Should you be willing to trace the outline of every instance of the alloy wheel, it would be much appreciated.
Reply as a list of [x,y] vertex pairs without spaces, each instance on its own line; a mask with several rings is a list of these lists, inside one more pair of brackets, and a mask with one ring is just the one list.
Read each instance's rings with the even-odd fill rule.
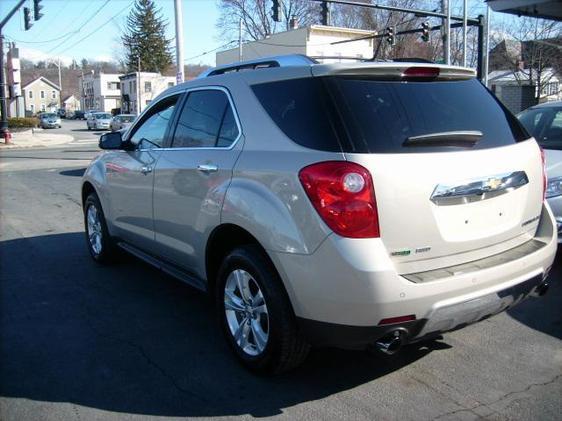
[[95,205],[88,205],[86,217],[87,221],[88,238],[90,246],[93,252],[97,255],[101,254],[102,248],[102,229],[100,217],[99,213]]
[[236,269],[231,272],[226,281],[224,292],[224,305],[226,318],[229,329],[235,343],[242,351],[251,356],[257,356],[264,352],[267,345],[269,337],[269,318],[268,311],[264,296],[258,284],[251,274],[244,270],[240,269]]

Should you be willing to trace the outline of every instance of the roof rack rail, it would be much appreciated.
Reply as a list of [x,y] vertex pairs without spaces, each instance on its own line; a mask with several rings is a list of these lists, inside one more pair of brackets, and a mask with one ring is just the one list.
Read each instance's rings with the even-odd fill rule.
[[281,67],[305,65],[309,65],[318,63],[317,61],[310,57],[300,54],[292,54],[288,55],[265,57],[253,60],[243,61],[221,66],[219,66],[209,69],[198,76],[200,78],[224,74],[226,73],[265,68]]

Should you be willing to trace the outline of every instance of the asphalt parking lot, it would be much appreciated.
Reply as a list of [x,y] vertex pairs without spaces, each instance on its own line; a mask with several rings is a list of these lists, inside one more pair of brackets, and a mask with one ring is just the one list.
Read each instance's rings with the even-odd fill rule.
[[[527,300],[516,308],[433,341],[407,347],[394,358],[330,349],[314,350],[299,370],[273,378],[259,378],[242,369],[231,355],[216,326],[214,315],[206,296],[131,257],[110,268],[93,264],[84,244],[79,196],[80,178],[89,160],[97,153],[94,134],[84,131],[84,136],[66,147],[2,151],[0,160],[0,420],[122,420],[126,419],[240,417],[244,418],[331,419],[469,420],[474,419],[561,420],[562,414],[562,255],[560,251],[550,277],[552,288],[544,298]],[[71,126],[63,123],[63,130],[80,130],[78,124]]]

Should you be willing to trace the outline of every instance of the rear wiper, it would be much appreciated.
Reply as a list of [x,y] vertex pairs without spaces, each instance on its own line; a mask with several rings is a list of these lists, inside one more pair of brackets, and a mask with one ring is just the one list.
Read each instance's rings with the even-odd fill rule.
[[419,146],[447,146],[470,147],[474,146],[479,141],[483,135],[483,133],[479,131],[451,131],[447,132],[440,132],[408,137],[403,143],[402,146],[408,147]]

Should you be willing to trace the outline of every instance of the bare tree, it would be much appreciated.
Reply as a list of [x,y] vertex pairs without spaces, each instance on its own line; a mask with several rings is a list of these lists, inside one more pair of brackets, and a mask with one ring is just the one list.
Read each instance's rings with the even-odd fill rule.
[[220,30],[222,38],[226,41],[233,41],[233,34],[238,34],[238,29],[241,20],[242,23],[244,38],[255,40],[261,40],[276,32],[289,29],[289,23],[292,17],[296,18],[300,25],[306,25],[317,23],[320,17],[319,3],[311,2],[308,0],[284,0],[281,2],[282,6],[282,22],[274,22],[271,16],[272,12],[271,8],[272,2],[269,0],[219,0],[220,16],[216,25]]
[[491,69],[512,70],[519,85],[528,84],[536,87],[536,98],[539,99],[545,88],[556,74],[560,75],[562,71],[562,24],[555,21],[524,17],[517,20],[518,25],[513,25],[512,21],[499,22],[492,33],[492,42],[494,46],[491,55]]

